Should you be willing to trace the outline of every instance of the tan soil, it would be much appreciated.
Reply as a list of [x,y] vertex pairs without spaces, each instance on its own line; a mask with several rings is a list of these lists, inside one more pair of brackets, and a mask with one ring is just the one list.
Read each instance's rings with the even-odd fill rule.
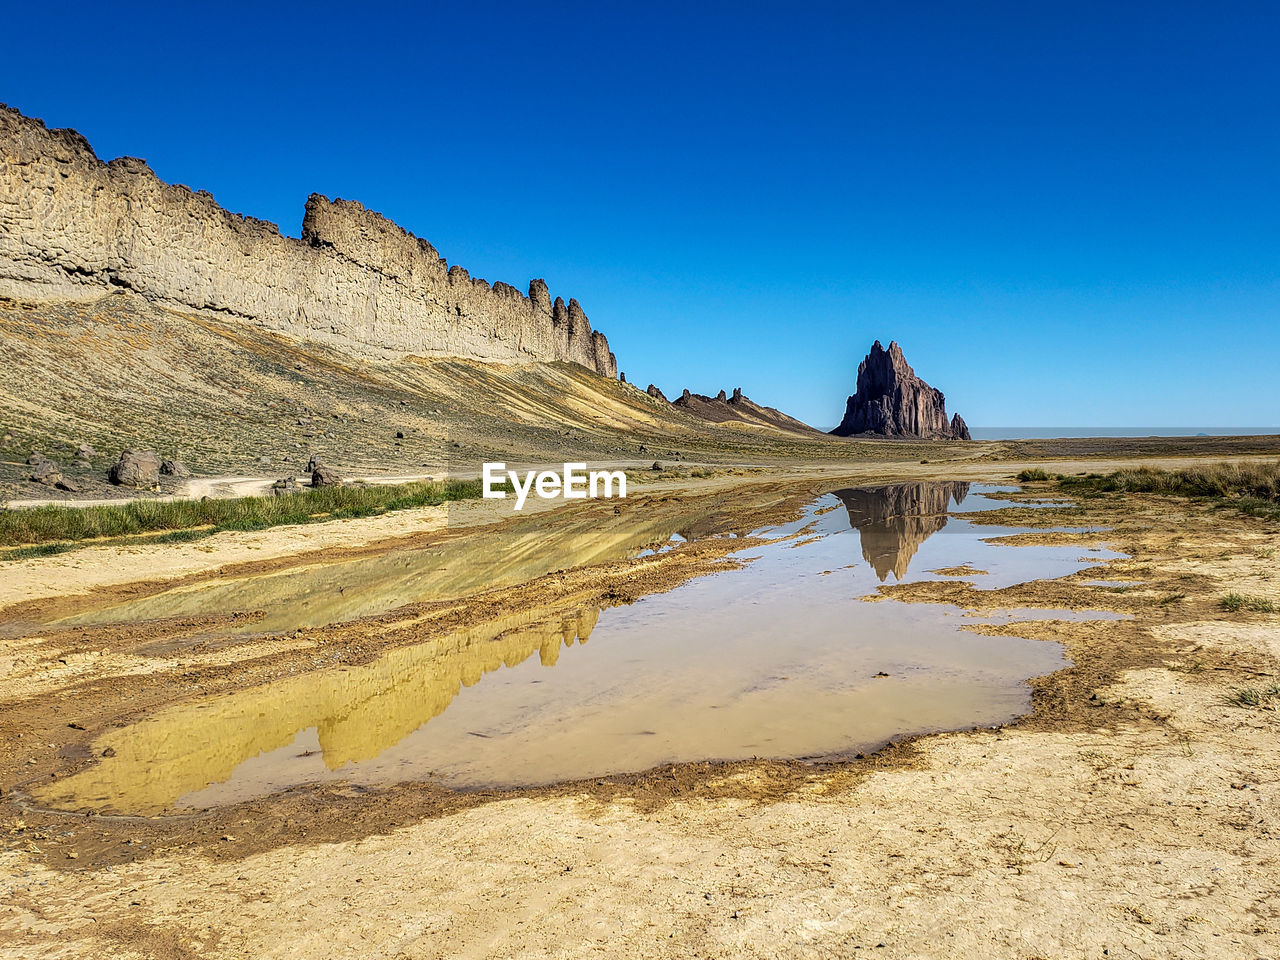
[[[971,628],[1062,641],[1076,666],[1035,682],[1034,712],[1007,728],[923,737],[848,763],[819,766],[790,763],[693,764],[553,788],[460,795],[416,784],[365,792],[325,786],[183,817],[118,818],[49,813],[30,808],[13,788],[86,767],[95,736],[169,702],[260,684],[284,670],[367,660],[383,650],[536,607],[625,602],[732,562],[712,540],[640,560],[604,562],[342,625],[207,647],[180,642],[208,624],[171,620],[111,627],[11,628],[0,640],[0,836],[0,957],[235,957],[852,956],[860,948],[884,957],[1263,957],[1279,942],[1277,699],[1242,708],[1225,700],[1234,691],[1277,683],[1280,616],[1221,612],[1216,600],[1229,590],[1280,601],[1274,525],[1184,501],[1127,495],[1017,513],[1019,524],[1110,527],[1108,534],[1025,534],[1053,542],[1106,543],[1132,556],[1064,579],[982,593],[962,581],[884,587],[885,597],[959,603],[976,611],[1020,607],[1116,610],[1133,618],[1114,622],[1047,621]],[[93,549],[5,565],[3,614],[10,623],[216,577],[272,570],[444,537],[469,539],[499,515],[491,502],[449,516],[429,511],[252,534],[223,534],[202,544]],[[731,515],[744,531],[791,514],[811,491],[837,479],[837,467],[718,476],[638,484],[628,510],[698,509]],[[1022,464],[879,465],[838,468],[839,480],[895,476],[1004,480]],[[1083,585],[1096,578],[1143,581],[1117,590]],[[574,506],[608,524],[612,504]],[[544,513],[548,531],[565,522],[560,510]],[[1109,464],[1066,462],[1071,471],[1106,469]]]

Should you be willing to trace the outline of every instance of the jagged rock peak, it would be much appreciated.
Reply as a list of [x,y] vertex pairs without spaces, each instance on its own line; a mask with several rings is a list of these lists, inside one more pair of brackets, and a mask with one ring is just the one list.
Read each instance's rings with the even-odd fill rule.
[[873,434],[889,437],[970,440],[970,435],[964,420],[957,414],[949,421],[946,414],[944,394],[917,376],[896,342],[891,342],[887,351],[877,339],[859,366],[855,394],[849,397],[843,421],[832,433],[838,436]]
[[663,392],[654,384],[650,383],[646,389],[646,393],[653,398],[666,401],[667,399]]

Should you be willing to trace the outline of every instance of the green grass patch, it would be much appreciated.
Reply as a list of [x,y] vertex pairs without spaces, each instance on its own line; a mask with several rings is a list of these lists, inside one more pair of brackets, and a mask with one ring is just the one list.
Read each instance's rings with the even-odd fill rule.
[[95,540],[107,540],[161,533],[148,542],[184,542],[203,538],[225,530],[258,530],[281,525],[372,516],[392,511],[481,497],[482,487],[480,480],[459,480],[442,483],[425,481],[394,485],[329,487],[276,496],[170,501],[138,500],[118,505],[79,507],[53,505],[0,512],[0,547],[15,547],[3,555],[7,559],[53,554]]
[[1266,598],[1236,593],[1227,594],[1220,598],[1219,603],[1220,608],[1227,612],[1243,612],[1275,613],[1280,610],[1274,602]]
[[1054,475],[1046,471],[1042,468],[1029,468],[1021,471],[1017,474],[1016,479],[1021,482],[1040,481],[1046,481],[1054,479]]

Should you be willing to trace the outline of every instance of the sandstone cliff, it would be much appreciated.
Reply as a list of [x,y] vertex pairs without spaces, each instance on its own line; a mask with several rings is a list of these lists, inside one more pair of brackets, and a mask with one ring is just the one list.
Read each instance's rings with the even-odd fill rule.
[[282,236],[274,224],[223,210],[209,193],[162,182],[141,159],[123,157],[103,164],[83,137],[72,130],[46,128],[43,123],[0,104],[0,295],[31,299],[89,299],[111,290],[130,290],[156,302],[223,315],[363,356],[452,356],[504,362],[568,360],[615,379],[618,367],[604,335],[593,329],[576,299],[552,301],[544,281],[531,281],[527,296],[506,283],[490,284],[443,260],[432,245],[357,203],[313,195],[307,200],[301,239]]
[[876,434],[892,437],[911,437],[933,439],[970,439],[968,428],[958,413],[949,422],[946,416],[944,394],[918,377],[907,362],[898,343],[892,342],[886,351],[877,340],[859,367],[855,394],[848,398],[845,415],[840,425],[831,432],[835,435]]

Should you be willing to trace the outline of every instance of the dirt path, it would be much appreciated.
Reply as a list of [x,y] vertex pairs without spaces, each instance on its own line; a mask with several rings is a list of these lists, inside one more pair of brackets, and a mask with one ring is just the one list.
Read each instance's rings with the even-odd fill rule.
[[[158,827],[147,820],[60,817],[22,809],[6,795],[0,815],[0,957],[827,957],[869,954],[887,957],[1272,957],[1280,937],[1280,843],[1273,826],[1280,808],[1277,700],[1265,694],[1280,674],[1280,618],[1271,613],[1224,613],[1217,600],[1230,591],[1280,602],[1275,532],[1257,521],[1175,500],[1106,497],[1084,502],[1071,523],[1112,528],[1104,539],[1130,555],[1106,572],[1133,585],[1115,592],[1084,585],[1096,572],[979,595],[957,584],[892,586],[889,596],[993,607],[1108,608],[1133,615],[1127,622],[1018,624],[1019,634],[1062,641],[1076,666],[1037,682],[1034,713],[1007,728],[925,737],[858,762],[822,768],[764,763],[668,768],[640,776],[488,797],[445,797],[422,789],[386,790],[376,798],[307,791]],[[77,761],[67,713],[119,693],[164,701],[219,682],[218,656],[228,684],[256,684],[287,663],[309,664],[319,631],[161,664],[154,682],[128,679],[149,636],[64,636],[55,644],[5,640],[8,676],[40,677],[39,695],[8,685],[3,756],[6,786],[20,765],[34,775]],[[229,537],[210,554],[187,556],[185,546],[141,552],[127,579],[180,576],[318,547],[363,547],[406,530],[393,517]],[[719,561],[711,555],[565,571],[484,600],[491,614],[608,591],[658,589]],[[762,511],[786,509],[768,474],[711,477],[685,487],[645,484],[645,495],[714,498],[722,490]],[[323,635],[324,645],[357,657],[390,642],[387,622],[373,631],[348,626]],[[1011,465],[903,465],[901,475],[998,480]],[[51,595],[30,584],[69,556],[25,563],[9,601]],[[128,581],[105,560],[65,588],[69,593]],[[450,520],[458,536],[499,519],[491,502]],[[478,617],[480,599],[461,612],[423,608],[404,629],[426,630],[433,617]],[[440,530],[444,518],[415,510],[415,532]],[[835,473],[816,466],[796,479],[816,482]],[[1107,463],[1069,463],[1071,470],[1107,470]],[[1240,690],[1261,691],[1256,706]]]

